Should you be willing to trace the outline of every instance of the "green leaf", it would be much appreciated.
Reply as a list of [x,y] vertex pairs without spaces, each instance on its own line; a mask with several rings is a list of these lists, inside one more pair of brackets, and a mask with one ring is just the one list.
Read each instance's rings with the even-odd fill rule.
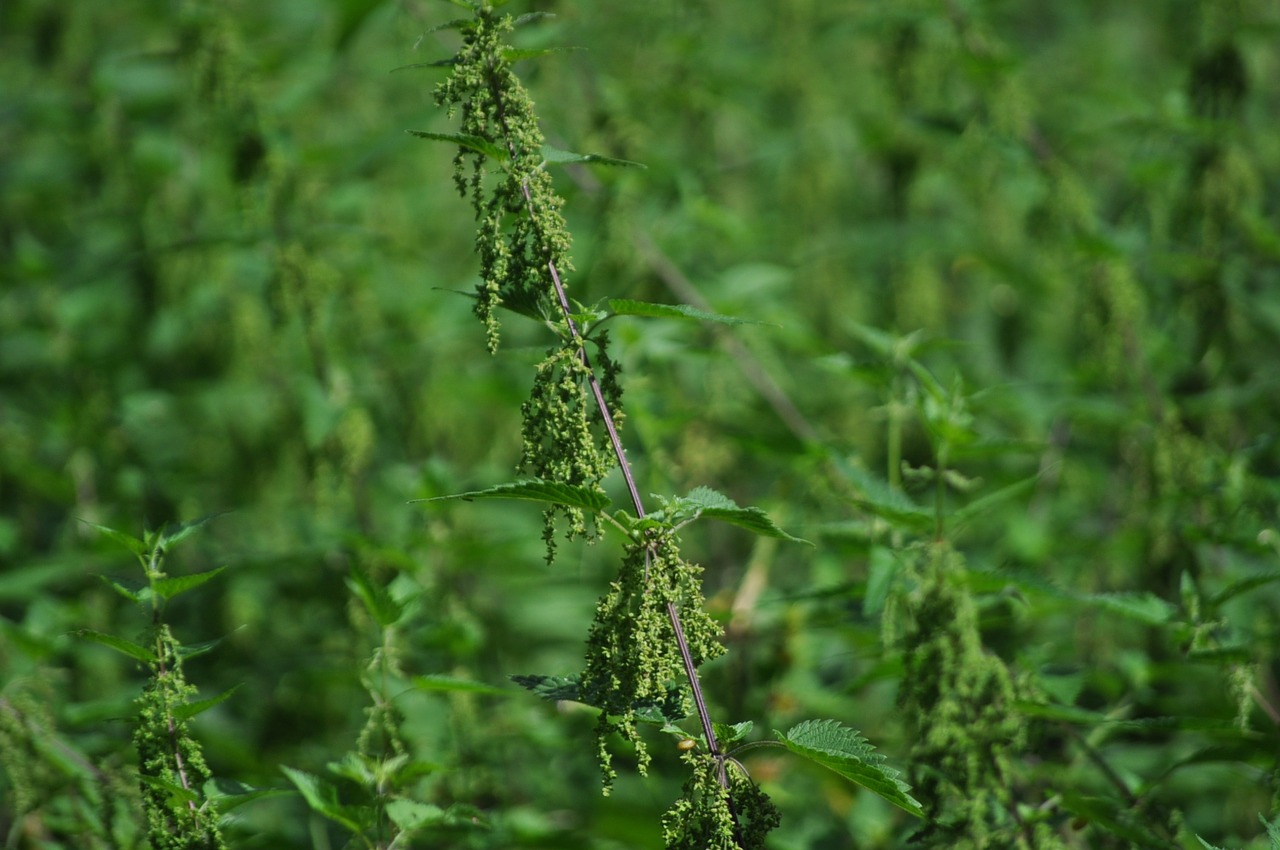
[[444,810],[434,805],[397,797],[392,799],[386,804],[385,809],[388,816],[403,833],[411,833],[426,827],[441,824],[445,818]]
[[910,786],[898,779],[899,772],[883,765],[884,757],[876,752],[869,742],[856,731],[834,720],[820,720],[801,723],[784,734],[775,730],[775,735],[788,750],[834,771],[857,784],[877,794],[894,805],[918,817],[925,817],[921,804],[909,795]]
[[935,522],[934,512],[917,505],[904,493],[891,487],[885,482],[855,465],[836,460],[846,477],[862,494],[851,499],[858,507],[893,524],[909,530],[924,531],[932,528]]
[[434,26],[426,30],[425,34],[431,34],[446,30],[457,30],[461,31],[473,28],[475,24],[473,19],[465,18],[459,18],[450,20]]
[[138,778],[141,782],[153,788],[167,792],[170,804],[178,807],[182,807],[188,804],[200,804],[200,798],[196,791],[184,787],[176,783],[169,782],[159,777],[141,773]]
[[137,604],[142,604],[144,600],[144,594],[149,588],[140,588],[136,591],[130,589],[119,583],[104,576],[99,575],[98,578],[114,590],[123,597]]
[[148,550],[147,544],[142,540],[114,529],[84,520],[79,520],[97,530],[105,536],[121,545],[138,556],[144,556]]
[[408,130],[408,134],[421,138],[449,143],[474,151],[504,163],[509,158],[509,152],[483,137],[471,134],[455,133],[440,133],[424,131]]
[[345,581],[352,593],[359,598],[379,626],[384,629],[394,625],[404,614],[405,606],[393,599],[385,586],[375,584],[364,571],[356,568]]
[[[391,73],[407,70],[430,68],[442,68],[451,67],[457,65],[459,60],[456,56],[451,58],[432,61],[430,62],[413,63],[392,68],[390,72]],[[406,131],[412,133],[416,131]]]
[[192,534],[201,527],[213,519],[225,515],[227,511],[206,515],[197,519],[185,522],[165,525],[160,531],[156,544],[167,549],[171,548]]
[[214,707],[229,698],[240,688],[239,684],[211,698],[185,704],[174,709],[173,714],[177,720],[188,720]]
[[81,629],[71,633],[78,637],[96,642],[109,647],[137,660],[146,663],[155,663],[157,659],[153,652],[148,648],[133,642],[108,634],[88,629]]
[[509,696],[511,692],[507,690],[483,683],[461,678],[439,674],[429,674],[412,678],[413,687],[423,691],[436,691],[465,692],[504,696]]
[[1270,583],[1280,580],[1280,570],[1274,570],[1268,572],[1247,577],[1234,582],[1212,596],[1210,601],[1212,605],[1217,606],[1233,598]]
[[430,502],[460,499],[469,501],[484,499],[510,499],[527,500],[578,508],[595,513],[603,512],[609,505],[609,498],[600,490],[590,487],[570,485],[533,479],[499,485],[483,490],[424,499],[410,500],[414,502]]
[[202,789],[205,798],[215,801],[218,812],[224,814],[244,804],[255,800],[292,794],[292,790],[281,788],[259,788],[234,780],[222,778],[213,778],[206,782]]
[[520,15],[514,19],[513,24],[515,27],[519,27],[555,18],[556,14],[548,12],[538,11]]
[[892,363],[900,365],[910,360],[920,349],[925,339],[924,331],[918,330],[907,335],[899,337],[876,328],[852,321],[845,321],[844,326],[865,345],[883,359]]
[[313,775],[287,766],[282,765],[281,769],[298,790],[313,811],[343,826],[353,833],[361,833],[369,823],[370,819],[368,810],[361,807],[339,805],[337,791],[332,784]]
[[1176,610],[1172,604],[1150,592],[1136,593],[1122,593],[1080,594],[1077,598],[1101,608],[1153,626],[1166,624],[1175,616]]
[[[575,674],[571,676],[517,675],[510,676],[513,681],[549,701],[574,701],[596,708],[604,709],[605,698],[598,691],[582,692],[579,675]],[[688,714],[682,710],[682,691],[677,687],[669,687],[664,700],[641,700],[633,705],[637,721],[662,726],[683,720]]]
[[967,504],[949,515],[949,521],[962,523],[988,512],[995,506],[1007,501],[1019,498],[1033,489],[1039,478],[1038,474],[1022,480],[994,491]]
[[[217,638],[192,644],[182,644],[177,647],[178,655],[184,660],[200,656],[214,649],[226,640],[227,636]],[[239,630],[245,626],[238,626],[232,633]]]
[[613,315],[664,318],[679,318],[706,321],[729,325],[765,325],[770,323],[704,311],[684,304],[671,305],[625,299],[609,299],[607,303]]
[[503,58],[512,63],[525,59],[536,58],[557,53],[575,51],[584,49],[577,46],[559,46],[544,48],[526,48],[504,47],[502,51]]
[[1272,845],[1272,850],[1280,850],[1280,819],[1274,822],[1268,822],[1261,814],[1258,818],[1265,828]]
[[1025,716],[1080,725],[1096,725],[1107,723],[1110,719],[1105,714],[1073,706],[1050,703],[1040,703],[1028,701],[1018,701],[1014,703],[1017,711]]
[[748,530],[760,535],[811,545],[810,541],[792,535],[780,529],[762,509],[754,507],[741,507],[724,495],[710,488],[698,487],[685,496],[670,500],[660,513],[674,523],[689,521],[702,517],[720,520]]
[[155,581],[152,587],[156,595],[166,600],[171,599],[185,592],[200,586],[215,577],[227,568],[223,566],[207,571],[183,576],[163,578]]
[[550,701],[570,701],[587,703],[581,693],[580,676],[512,675],[511,680],[534,693],[543,699]]
[[582,154],[561,150],[545,144],[541,149],[542,157],[550,164],[564,164],[585,163],[619,167],[648,168],[643,163],[597,154]]
[[1064,809],[1073,815],[1095,823],[1102,829],[1116,837],[1126,840],[1136,847],[1169,847],[1168,842],[1162,840],[1151,832],[1131,810],[1130,806],[1121,800],[1102,797],[1090,797],[1065,791],[1060,798]]
[[719,745],[722,752],[745,740],[746,736],[750,733],[754,725],[752,721],[746,721],[734,724],[713,723],[713,728]]
[[1188,661],[1213,664],[1217,666],[1227,667],[1254,662],[1255,656],[1255,650],[1249,646],[1226,646],[1207,649],[1194,649],[1187,652],[1186,657]]
[[900,564],[892,549],[882,546],[874,546],[871,550],[869,559],[868,576],[863,603],[863,614],[870,617],[877,615],[883,610],[894,581],[900,570]]

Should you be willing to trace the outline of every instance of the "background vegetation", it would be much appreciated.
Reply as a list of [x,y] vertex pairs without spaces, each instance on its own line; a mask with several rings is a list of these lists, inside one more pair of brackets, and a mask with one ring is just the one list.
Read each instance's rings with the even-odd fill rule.
[[[681,322],[618,320],[613,334],[627,394],[627,442],[644,494],[713,486],[819,545],[808,550],[710,527],[687,539],[730,652],[704,672],[716,711],[775,729],[812,716],[840,718],[906,770],[927,731],[902,721],[904,610],[920,581],[909,544],[936,537],[934,492],[946,511],[978,503],[941,531],[958,553],[985,648],[1037,697],[1017,704],[1030,738],[1010,770],[1068,847],[1261,845],[1277,810],[1280,407],[1280,87],[1280,13],[1262,0],[1107,2],[654,3],[538,3],[557,17],[519,35],[522,46],[582,45],[520,66],[552,144],[645,162],[648,170],[557,171],[575,251],[574,295],[688,303],[770,324],[722,329]],[[465,297],[476,281],[470,209],[452,190],[448,153],[403,133],[452,129],[431,98],[440,70],[390,70],[451,55],[455,37],[430,30],[458,10],[427,2],[11,3],[0,6],[0,827],[10,847],[138,846],[143,838],[131,717],[146,674],[133,659],[73,634],[81,629],[136,640],[149,621],[107,582],[145,584],[134,558],[90,524],[131,533],[227,510],[167,557],[169,575],[229,569],[169,605],[165,617],[181,642],[224,641],[183,668],[202,698],[239,689],[190,723],[212,776],[257,788],[292,788],[281,766],[318,775],[356,749],[380,689],[368,661],[392,659],[404,678],[401,733],[423,766],[410,795],[454,813],[423,846],[654,847],[683,774],[675,748],[657,747],[649,781],[624,771],[610,799],[599,798],[591,712],[530,699],[507,676],[578,671],[595,600],[616,570],[617,545],[564,544],[555,567],[545,566],[538,510],[482,503],[441,508],[405,502],[509,481],[520,452],[518,415],[541,340],[512,322],[503,352],[490,359]],[[901,847],[915,825],[885,802],[815,770],[763,756],[748,765],[784,813],[775,848]],[[223,834],[236,847],[342,847],[349,834],[289,793],[237,807]],[[361,576],[402,605],[390,624],[361,599]],[[927,479],[945,444],[950,486],[937,491]]]

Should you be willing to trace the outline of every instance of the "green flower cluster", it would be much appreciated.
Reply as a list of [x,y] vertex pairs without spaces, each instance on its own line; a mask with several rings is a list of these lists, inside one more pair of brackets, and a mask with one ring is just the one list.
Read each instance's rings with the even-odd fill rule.
[[620,573],[598,605],[588,639],[585,669],[581,677],[583,692],[600,694],[601,713],[597,726],[597,744],[606,795],[616,775],[606,740],[614,732],[636,747],[639,773],[646,774],[650,757],[637,729],[638,712],[650,706],[669,704],[672,691],[679,694],[678,716],[686,716],[692,709],[687,695],[686,672],[667,606],[674,606],[679,613],[685,640],[695,667],[724,653],[720,626],[706,613],[701,586],[701,568],[682,560],[672,533],[651,531],[647,539],[630,544],[626,549]]
[[183,677],[178,644],[165,623],[156,625],[154,644],[156,658],[150,664],[150,678],[138,702],[138,719],[133,738],[140,760],[140,787],[148,825],[148,839],[153,850],[225,850],[226,846],[218,828],[216,810],[201,800],[201,789],[211,776],[198,743],[189,733],[182,711],[196,691]]
[[[464,37],[449,78],[436,89],[437,103],[460,115],[459,151],[455,157],[455,184],[464,196],[470,196],[478,224],[476,242],[483,280],[477,289],[476,315],[485,323],[489,351],[497,350],[500,326],[494,311],[501,305],[542,322],[555,331],[559,339],[538,367],[530,399],[522,406],[523,450],[519,468],[538,478],[564,484],[597,488],[614,463],[612,443],[590,386],[593,374],[583,338],[567,318],[564,274],[572,268],[569,252],[571,239],[560,211],[563,204],[545,168],[544,143],[529,96],[511,70],[504,37],[515,25],[509,16],[499,17],[491,8],[480,8],[474,20],[459,25]],[[617,379],[618,367],[607,355],[608,335],[602,332],[591,337],[601,371],[600,387],[615,428],[621,424],[621,392]],[[555,556],[555,519],[565,518],[568,538],[588,534],[585,515],[579,508],[559,507],[546,511],[544,529],[548,562]],[[486,188],[486,162],[497,162],[494,185]]]
[[666,850],[763,850],[766,835],[780,824],[781,816],[769,797],[752,781],[735,761],[728,761],[725,765],[729,782],[727,788],[719,782],[720,760],[709,754],[687,753],[683,758],[694,770],[684,785],[681,796],[663,816],[663,833]]
[[[535,380],[530,397],[522,406],[522,454],[518,468],[543,480],[598,489],[602,480],[615,463],[611,442],[597,405],[589,390],[592,373],[577,345],[568,341],[549,350],[545,359],[537,367]],[[573,506],[557,506],[546,511],[543,536],[547,549],[547,561],[553,560],[555,552],[555,517],[560,514],[567,521],[567,537],[590,536],[584,511]],[[601,387],[616,428],[621,422],[621,390],[617,381],[618,367],[606,354],[607,336],[603,332],[595,342],[603,376]]]
[[[571,239],[560,209],[563,204],[544,167],[543,136],[537,124],[532,101],[511,69],[503,36],[514,27],[512,19],[487,8],[478,10],[475,19],[462,27],[463,44],[453,62],[452,74],[436,88],[435,100],[452,115],[460,111],[460,137],[470,141],[455,155],[455,184],[462,195],[471,198],[477,221],[476,250],[480,257],[482,277],[475,312],[486,326],[488,350],[496,352],[499,342],[499,323],[493,311],[501,304],[522,313],[550,320],[557,314],[552,267],[562,274],[572,269],[569,254]],[[495,187],[485,190],[486,162],[492,158],[500,164]]]
[[922,800],[930,823],[917,838],[923,846],[957,848],[1005,847],[1020,850],[1046,850],[1062,846],[1047,828],[1018,823],[1012,797],[1011,757],[1027,746],[1027,726],[1013,707],[1023,697],[1002,660],[982,648],[976,605],[958,579],[964,568],[963,557],[943,541],[917,549],[917,562],[909,568],[918,587],[905,601],[905,621],[902,638],[904,669],[899,701],[915,742],[911,754],[914,794]]

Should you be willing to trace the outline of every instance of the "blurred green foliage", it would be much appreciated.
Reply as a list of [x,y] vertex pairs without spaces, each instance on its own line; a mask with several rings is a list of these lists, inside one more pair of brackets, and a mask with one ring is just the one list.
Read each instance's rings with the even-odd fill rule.
[[[1280,782],[1280,513],[1280,132],[1280,13],[1262,0],[1044,4],[998,0],[653,3],[538,3],[555,17],[520,34],[526,47],[585,46],[519,65],[551,145],[645,162],[647,170],[556,170],[574,243],[573,296],[674,302],[769,323],[736,327],[622,317],[612,331],[627,398],[626,440],[645,494],[712,486],[819,545],[807,550],[708,524],[686,539],[685,556],[702,562],[711,613],[726,625],[729,654],[705,670],[714,714],[778,729],[814,715],[843,719],[904,768],[913,746],[895,707],[904,665],[881,618],[913,589],[899,562],[905,544],[932,535],[937,493],[976,604],[983,645],[1044,697],[1022,708],[1033,728],[1017,770],[1068,847],[1264,845]],[[139,847],[136,769],[128,720],[144,671],[109,648],[72,637],[80,628],[136,640],[145,626],[103,578],[135,581],[130,561],[86,523],[140,530],[227,510],[167,562],[172,575],[229,569],[166,610],[185,642],[226,639],[183,667],[202,697],[240,690],[190,722],[214,776],[259,788],[290,788],[281,765],[318,776],[356,750],[372,692],[365,674],[375,650],[397,646],[399,734],[428,769],[401,790],[426,804],[477,812],[475,823],[443,824],[432,846],[654,847],[683,775],[677,750],[658,751],[647,783],[624,774],[610,799],[599,799],[591,713],[529,699],[507,675],[577,671],[594,602],[616,570],[616,543],[564,547],[556,567],[545,566],[536,508],[405,503],[509,481],[520,454],[519,411],[542,340],[511,321],[504,351],[490,359],[464,296],[475,283],[471,212],[452,190],[449,156],[403,132],[451,130],[431,98],[438,71],[394,68],[449,57],[452,35],[430,30],[458,10],[427,1],[68,3],[13,0],[0,6],[0,826],[7,847]],[[784,813],[775,848],[900,847],[913,827],[893,806],[819,771],[763,755],[745,762]],[[223,835],[235,847],[340,847],[349,834],[290,794],[237,807]],[[357,574],[405,604],[395,641],[347,581]],[[929,480],[941,433],[949,439],[948,486]],[[947,420],[924,375],[964,404]]]

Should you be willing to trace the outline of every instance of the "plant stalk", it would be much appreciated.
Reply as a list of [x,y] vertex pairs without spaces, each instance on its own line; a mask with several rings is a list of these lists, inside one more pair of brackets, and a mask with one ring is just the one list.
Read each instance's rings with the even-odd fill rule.
[[[589,383],[631,498],[637,519],[643,519],[645,515],[642,501],[610,410],[592,366],[585,345],[585,340],[572,317],[572,312],[562,280],[554,262],[549,259],[547,266],[556,291],[558,302],[572,339],[578,347],[578,354],[589,375]],[[673,603],[668,603],[667,611],[690,686],[709,751],[718,761],[718,778],[722,787],[728,788],[728,778],[692,656],[685,638],[678,610]],[[496,106],[497,117],[503,130],[507,147],[513,164],[517,161],[517,151],[508,129],[501,91],[490,76],[490,87]],[[522,179],[521,188],[530,220],[537,226],[538,221],[527,179]],[[652,546],[646,555],[646,561],[653,553]]]

